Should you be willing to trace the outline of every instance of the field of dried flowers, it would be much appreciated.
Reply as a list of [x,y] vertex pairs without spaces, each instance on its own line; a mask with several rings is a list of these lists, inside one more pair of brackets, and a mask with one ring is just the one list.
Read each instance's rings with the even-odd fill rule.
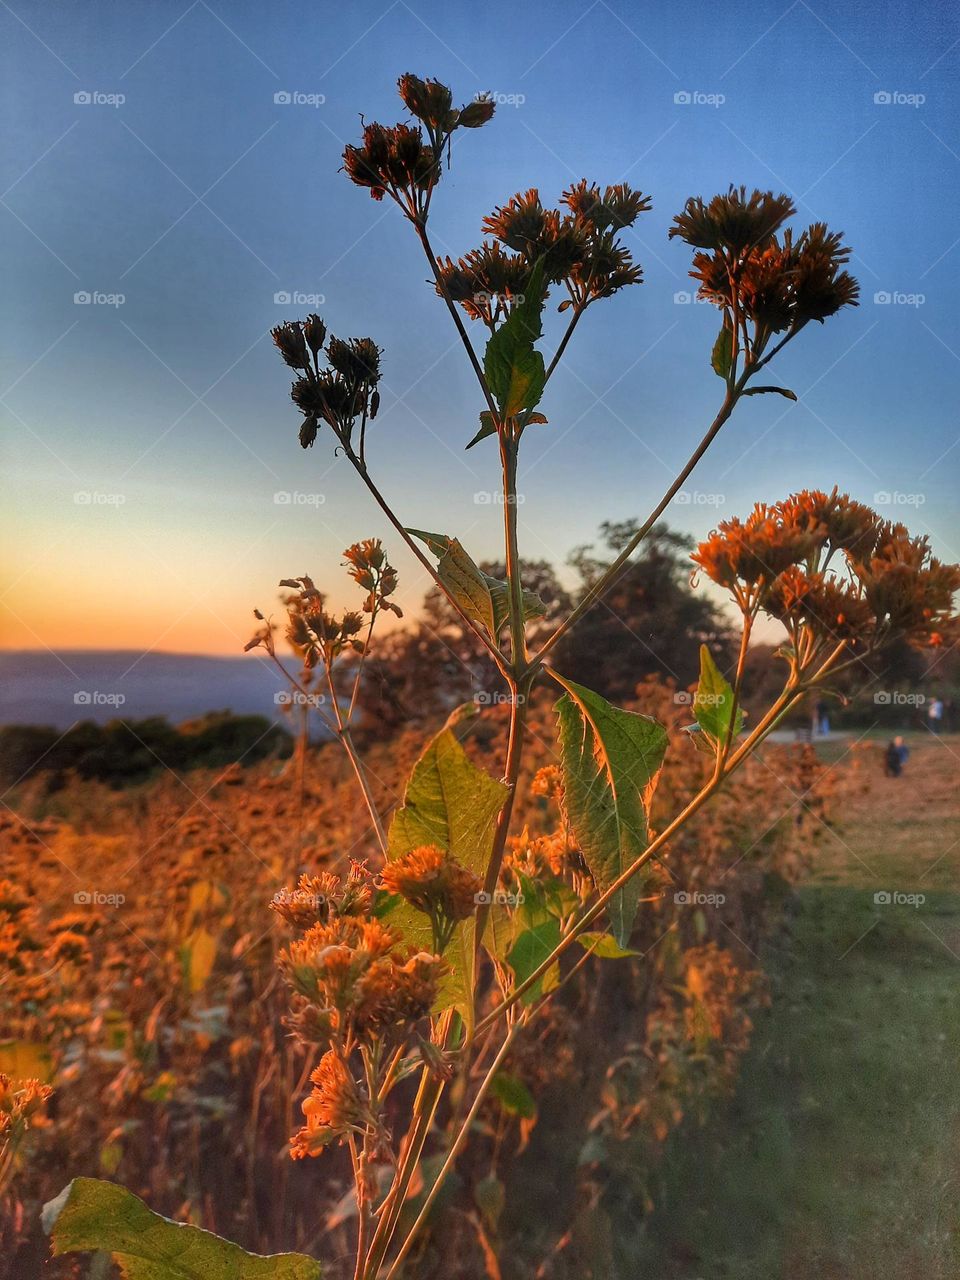
[[[349,1164],[340,1150],[294,1165],[288,1150],[315,1063],[288,1033],[275,959],[290,937],[267,903],[301,871],[343,870],[351,859],[379,860],[344,757],[333,746],[311,750],[301,774],[296,760],[174,775],[119,792],[88,781],[49,793],[41,775],[18,788],[0,831],[0,1015],[5,1044],[0,1069],[53,1085],[46,1123],[34,1123],[20,1146],[2,1204],[2,1280],[71,1274],[71,1260],[47,1264],[38,1209],[74,1173],[116,1178],[162,1212],[217,1230],[258,1251],[322,1248],[327,1259],[348,1258],[354,1209]],[[730,1086],[750,1037],[752,1008],[765,997],[754,953],[790,887],[809,863],[839,772],[826,775],[809,748],[769,746],[741,772],[705,821],[694,820],[650,883],[630,955],[606,966],[585,958],[533,1038],[515,1050],[480,1117],[477,1139],[435,1212],[444,1229],[426,1234],[420,1249],[418,1276],[499,1276],[498,1256],[511,1258],[509,1276],[603,1276],[610,1195],[646,1211],[659,1148],[685,1115],[702,1115]],[[534,746],[518,792],[522,818],[508,854],[519,871],[556,868],[577,858],[556,794],[550,709],[536,700],[530,710]],[[673,812],[701,783],[709,763],[680,729],[684,713],[667,686],[651,681],[639,688],[635,706],[666,723],[673,739],[653,814]],[[426,735],[409,730],[387,743],[369,743],[369,775],[384,813],[395,805]],[[491,707],[462,729],[467,752],[492,772],[502,758],[506,716]],[[431,1172],[429,1155],[408,1205],[413,1213]],[[548,1151],[537,1146],[545,1129],[552,1131]]]

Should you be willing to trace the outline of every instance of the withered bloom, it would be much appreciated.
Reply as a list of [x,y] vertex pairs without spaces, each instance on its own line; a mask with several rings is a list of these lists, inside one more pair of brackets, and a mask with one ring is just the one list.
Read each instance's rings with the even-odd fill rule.
[[435,949],[440,954],[449,941],[456,923],[475,913],[482,883],[477,876],[436,846],[429,845],[416,848],[387,862],[381,873],[382,885],[387,892],[401,896],[414,907],[430,917],[434,930]]
[[362,1133],[371,1116],[358,1087],[350,1072],[348,1065],[337,1051],[331,1049],[324,1054],[310,1078],[314,1087],[301,1105],[306,1123],[291,1139],[291,1157],[297,1159],[319,1155],[332,1140],[343,1140],[352,1132]]

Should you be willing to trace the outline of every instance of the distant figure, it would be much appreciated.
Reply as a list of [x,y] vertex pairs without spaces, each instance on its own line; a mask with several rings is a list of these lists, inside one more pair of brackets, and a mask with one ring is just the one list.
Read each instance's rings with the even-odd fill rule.
[[935,734],[940,734],[942,726],[944,711],[944,705],[942,701],[938,696],[931,699],[927,712],[928,724],[929,730]]
[[905,745],[902,736],[897,735],[887,746],[884,756],[884,774],[889,777],[900,777],[908,755],[908,750]]
[[815,712],[815,717],[816,733],[823,737],[828,737],[830,733],[829,712],[829,708],[827,702],[822,699],[816,703]]

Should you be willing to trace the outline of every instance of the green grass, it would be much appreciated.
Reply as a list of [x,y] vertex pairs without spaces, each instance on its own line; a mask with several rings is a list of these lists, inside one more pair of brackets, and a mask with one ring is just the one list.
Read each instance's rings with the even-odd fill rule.
[[[956,1280],[960,1275],[960,881],[960,813],[957,802],[960,742],[916,736],[904,777],[884,779],[875,749],[860,761],[857,790],[838,804],[840,823],[820,846],[815,871],[799,890],[796,911],[762,958],[772,980],[772,1006],[760,1018],[733,1097],[703,1130],[683,1129],[672,1142],[663,1165],[656,1211],[637,1230],[623,1224],[624,1280],[903,1280]],[[876,891],[924,894],[920,906],[876,904]]]

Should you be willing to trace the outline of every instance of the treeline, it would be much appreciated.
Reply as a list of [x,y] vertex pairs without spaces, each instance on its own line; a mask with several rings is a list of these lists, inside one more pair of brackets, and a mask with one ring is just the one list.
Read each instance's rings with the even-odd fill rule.
[[94,779],[116,786],[144,781],[164,768],[179,771],[203,767],[223,767],[237,761],[251,764],[271,756],[288,757],[293,747],[289,733],[263,716],[217,711],[175,727],[161,716],[129,721],[119,719],[102,725],[85,720],[63,733],[51,727],[13,726],[0,727],[0,780],[8,788],[41,769],[48,774],[51,789],[59,787],[71,771],[83,779]]

